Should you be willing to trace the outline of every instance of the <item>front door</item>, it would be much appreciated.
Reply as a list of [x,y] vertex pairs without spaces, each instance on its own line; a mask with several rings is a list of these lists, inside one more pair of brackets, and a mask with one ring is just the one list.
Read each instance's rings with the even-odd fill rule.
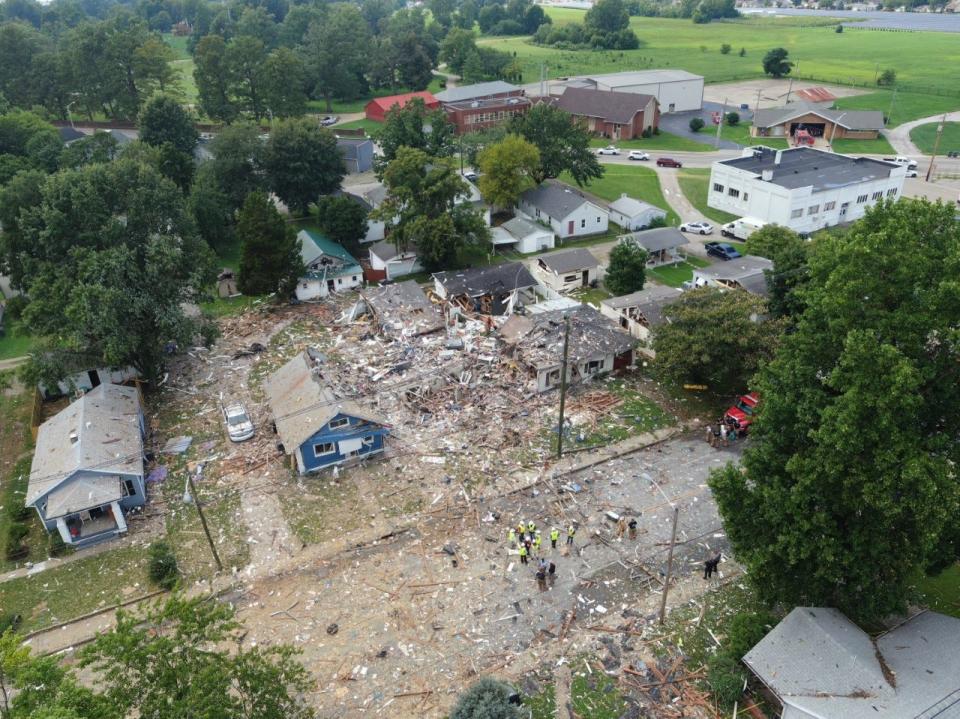
[[568,235],[572,235],[574,234],[575,222],[573,221],[569,221],[568,224]]
[[101,381],[97,370],[89,370],[88,373],[88,378],[91,384],[91,388],[95,388],[101,384]]
[[588,286],[589,284],[589,271],[585,269],[582,273],[582,285],[584,286]]
[[841,217],[846,215],[849,205],[849,203],[842,203],[840,210],[840,213],[839,213]]

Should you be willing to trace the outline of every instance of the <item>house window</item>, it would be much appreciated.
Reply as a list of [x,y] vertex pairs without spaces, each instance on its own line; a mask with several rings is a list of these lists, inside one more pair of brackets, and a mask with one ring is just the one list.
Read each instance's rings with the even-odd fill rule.
[[132,479],[124,479],[121,487],[122,491],[122,496],[126,497],[131,496],[136,496],[137,494],[135,483]]
[[718,183],[714,183],[713,187],[713,191],[722,193],[724,191],[724,187],[723,185]]
[[791,212],[791,218],[798,218],[802,217],[803,213],[803,209],[796,209]]
[[730,188],[728,190],[728,195],[734,198],[739,198],[740,192],[738,189]]
[[342,278],[338,278],[337,280],[337,284],[340,285],[342,285],[343,281]]
[[897,192],[898,191],[894,188],[888,190],[886,194],[887,194],[888,197],[896,196]]
[[809,215],[813,215],[818,213],[820,209],[819,203],[818,205],[813,205],[808,208],[807,214]]
[[568,275],[564,277],[564,282],[573,282],[577,280],[578,279],[578,275],[574,274],[575,275]]
[[363,438],[362,441],[365,446],[371,446],[374,444],[375,438],[372,434]]
[[597,223],[599,224],[601,222],[601,218],[599,215],[596,219]]
[[581,219],[581,228],[585,228],[585,218],[583,219]]
[[747,201],[749,197],[749,194],[746,192],[744,192],[742,198],[743,201]]
[[352,279],[354,282],[358,281],[358,276],[353,276]]
[[337,419],[331,420],[328,425],[331,430],[333,430],[348,426],[350,425],[350,421],[348,417],[343,417]]
[[835,201],[830,201],[832,202],[828,202],[824,203],[823,208],[824,212],[834,210],[836,205]]
[[585,374],[594,374],[599,372],[603,367],[603,360],[595,360],[587,362],[585,369]]
[[883,196],[883,191],[877,191],[872,194],[872,200],[880,200]]
[[866,202],[868,198],[868,194],[864,194],[857,197],[857,201],[856,199],[857,204],[862,204]]
[[327,443],[322,443],[314,444],[313,447],[314,456],[319,457],[336,453],[335,443],[329,442]]

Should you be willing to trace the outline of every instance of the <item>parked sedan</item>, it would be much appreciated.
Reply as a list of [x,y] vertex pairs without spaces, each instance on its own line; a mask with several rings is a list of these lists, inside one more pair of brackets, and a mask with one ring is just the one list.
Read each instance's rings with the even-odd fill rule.
[[657,159],[656,164],[661,167],[682,168],[682,164],[680,161],[670,158],[666,157],[662,157]]
[[334,125],[341,119],[337,116],[325,116],[320,120],[320,124],[325,127]]
[[729,260],[741,257],[741,254],[731,245],[727,243],[715,242],[707,242],[704,246],[709,255],[725,260]]
[[620,149],[612,145],[611,145],[604,148],[599,149],[597,152],[598,155],[620,155]]
[[631,150],[628,154],[628,160],[635,161],[649,161],[650,157],[648,153],[638,150]]
[[478,181],[479,176],[476,172],[472,171],[463,171],[463,177],[467,180],[474,183]]
[[679,226],[680,231],[685,232],[703,235],[707,235],[712,234],[714,228],[709,222],[689,222],[688,223],[684,223]]
[[918,173],[917,170],[911,170],[913,169],[907,171],[905,175],[906,178],[914,178],[918,177]]
[[249,439],[253,437],[255,432],[254,426],[243,404],[239,403],[222,406],[222,412],[227,429],[229,439],[234,442],[241,442]]

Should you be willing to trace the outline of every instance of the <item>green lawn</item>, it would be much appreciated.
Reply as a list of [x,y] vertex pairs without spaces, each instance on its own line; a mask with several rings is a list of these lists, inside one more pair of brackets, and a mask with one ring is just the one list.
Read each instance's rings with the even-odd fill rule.
[[571,293],[572,297],[580,301],[591,305],[598,308],[602,300],[607,299],[613,296],[602,284],[595,288],[585,288],[579,289]]
[[[910,138],[924,154],[932,154],[936,140],[937,128],[940,123],[930,123],[918,126],[910,131]],[[938,150],[939,154],[954,150],[960,150],[960,122],[946,122]]]
[[698,257],[688,255],[686,261],[677,264],[655,268],[646,271],[649,277],[663,284],[673,287],[681,287],[683,283],[692,279],[694,268],[707,267],[710,263]]
[[855,155],[860,154],[877,154],[892,155],[896,154],[894,150],[885,137],[881,136],[874,140],[836,139],[833,143],[833,150],[838,153]]
[[[751,124],[747,123],[740,123],[735,126],[731,126],[724,124],[721,131],[721,139],[731,141],[743,146],[764,145],[773,149],[788,149],[788,142],[782,138],[755,138],[750,135]],[[701,135],[708,136],[708,130],[713,130],[709,134],[715,137],[716,130],[716,126],[709,126],[701,131]]]
[[340,128],[349,129],[355,129],[360,128],[364,129],[367,135],[375,138],[383,126],[382,123],[366,119],[360,119],[339,124],[334,129]]
[[960,618],[960,564],[956,564],[934,577],[923,577],[918,583],[918,588],[921,594],[921,601],[934,610]]
[[602,138],[591,139],[590,146],[598,148],[613,144],[624,151],[635,149],[650,151],[675,151],[708,152],[713,151],[713,146],[684,137],[662,131],[648,138],[641,138],[612,142],[608,139]]
[[737,216],[723,211],[708,207],[707,202],[708,188],[710,172],[710,168],[684,168],[678,172],[678,182],[682,191],[690,203],[707,218],[721,224],[733,221]]
[[6,331],[4,336],[0,337],[0,360],[8,359],[25,355],[31,351],[36,343],[36,339],[31,335],[17,322],[11,321],[6,321]]
[[[945,96],[898,90],[894,93],[890,90],[880,90],[861,95],[839,99],[834,104],[835,109],[869,109],[882,110],[887,120],[887,127],[894,127],[903,123],[960,109],[960,99],[953,95]],[[942,33],[902,33],[933,40],[934,36]],[[884,35],[888,33],[874,33]]]
[[[617,200],[624,192],[630,196],[647,202],[668,212],[667,220],[670,225],[679,225],[679,218],[664,198],[656,172],[646,167],[627,165],[606,165],[603,177],[590,183],[585,189],[589,192],[607,201]],[[576,184],[568,173],[564,173],[558,179],[572,185]]]

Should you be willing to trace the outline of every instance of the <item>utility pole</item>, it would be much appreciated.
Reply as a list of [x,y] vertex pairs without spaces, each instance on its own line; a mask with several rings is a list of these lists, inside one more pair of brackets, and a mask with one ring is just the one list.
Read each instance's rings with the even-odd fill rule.
[[[188,473],[188,480],[190,488],[190,495],[193,502],[197,509],[203,530],[209,543],[210,549],[217,566],[218,572],[223,572],[223,566],[215,547],[204,515],[200,503],[199,498],[196,491],[192,474]],[[198,475],[202,474],[203,464],[201,463],[198,467],[197,471]]]
[[672,576],[672,564],[677,531],[679,511],[679,506],[674,506],[674,512],[671,539],[669,549],[666,575],[663,588],[659,618],[659,624],[663,625],[665,618],[668,591]]
[[760,109],[759,106],[761,98],[762,88],[759,88],[757,94],[757,98],[754,109],[754,114]]
[[930,160],[925,178],[925,182],[930,182],[930,179],[934,165],[934,161],[937,154],[942,135],[943,133],[947,115],[944,114],[938,126],[933,151]]
[[792,86],[794,78],[792,76],[789,80],[788,90],[784,104],[789,104],[790,97],[792,90]]
[[726,110],[727,98],[725,97],[722,105],[720,117],[717,126],[717,131],[715,139],[715,148],[719,150],[719,143],[721,134],[721,130],[726,114]]
[[570,325],[570,321],[569,314],[565,313],[564,318],[565,325],[564,330],[563,356],[562,361],[559,412],[557,460],[562,457],[562,451],[564,423],[565,398],[567,386],[568,348]]

